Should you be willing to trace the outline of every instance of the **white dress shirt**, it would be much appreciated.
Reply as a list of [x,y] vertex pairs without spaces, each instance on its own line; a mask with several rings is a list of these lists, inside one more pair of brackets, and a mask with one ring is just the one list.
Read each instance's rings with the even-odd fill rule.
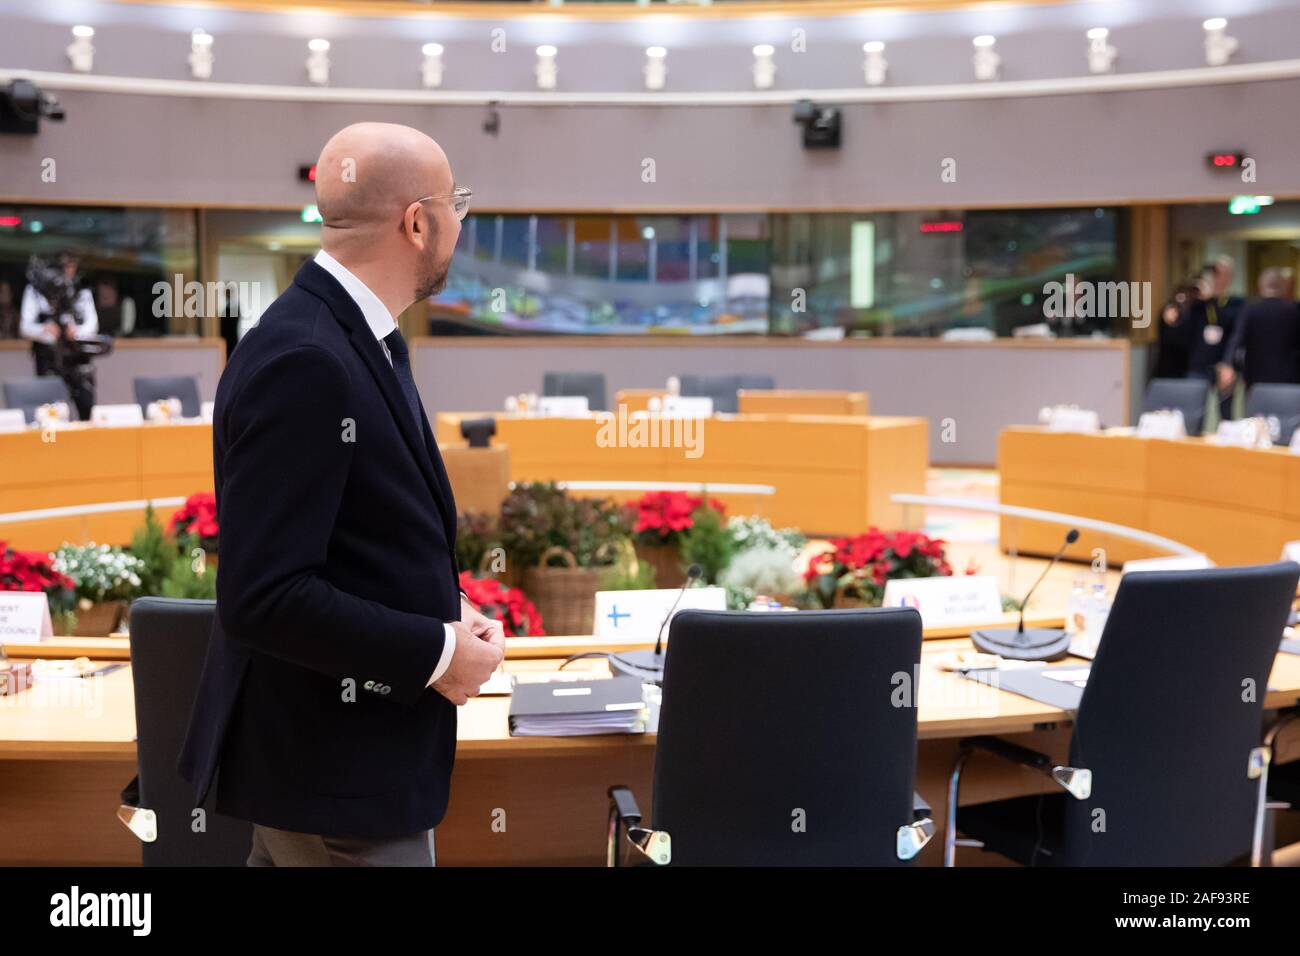
[[[316,255],[313,261],[336,279],[358,306],[367,324],[378,341],[391,365],[392,359],[384,338],[397,328],[396,321],[378,296],[356,276],[322,249]],[[456,635],[450,624],[444,624],[445,634],[444,646],[438,663],[428,682],[430,686],[444,674],[450,665],[456,645]]]
[[[20,334],[22,338],[52,346],[58,341],[58,333],[46,330],[46,322],[54,320],[42,317],[51,310],[48,300],[30,283],[25,288],[20,307]],[[98,320],[93,297],[89,289],[82,289],[74,301],[74,311],[70,314],[79,335],[95,335],[98,331]]]

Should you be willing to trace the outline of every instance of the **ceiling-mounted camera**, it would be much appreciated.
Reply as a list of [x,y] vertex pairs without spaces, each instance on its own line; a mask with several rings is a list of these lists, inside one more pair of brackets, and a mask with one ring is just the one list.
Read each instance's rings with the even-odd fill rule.
[[40,90],[33,82],[23,79],[15,79],[0,88],[0,133],[34,135],[39,132],[39,123],[42,118],[58,121],[65,119],[64,109],[54,95]]
[[803,127],[802,143],[805,149],[839,149],[841,140],[841,112],[838,106],[820,106],[805,98],[795,103],[793,121]]

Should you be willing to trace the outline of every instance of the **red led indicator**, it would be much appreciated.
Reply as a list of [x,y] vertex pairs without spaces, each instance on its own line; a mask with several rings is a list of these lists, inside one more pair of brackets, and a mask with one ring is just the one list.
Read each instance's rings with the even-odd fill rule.
[[960,221],[929,221],[921,223],[920,228],[921,233],[925,234],[944,233],[958,233],[963,231],[965,225]]

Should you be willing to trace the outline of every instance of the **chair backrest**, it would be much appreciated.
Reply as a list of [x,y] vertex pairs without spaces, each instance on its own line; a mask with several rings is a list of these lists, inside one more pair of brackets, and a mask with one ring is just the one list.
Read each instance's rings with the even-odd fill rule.
[[912,608],[791,612],[681,611],[671,621],[657,743],[652,811],[653,827],[670,833],[674,862],[693,865],[897,865],[897,829],[912,822],[917,725],[915,683],[921,648],[921,618]]
[[244,866],[251,846],[252,824],[214,813],[212,795],[205,806],[206,831],[193,832],[193,788],[177,772],[177,759],[183,743],[215,615],[214,601],[144,598],[133,602],[130,613],[130,640],[137,728],[137,745],[140,806],[157,813],[157,841],[142,844],[144,866]]
[[765,375],[698,375],[684,374],[679,377],[681,395],[687,397],[707,397],[712,399],[714,411],[719,413],[734,414],[738,412],[738,392],[742,389],[775,389],[774,377]]
[[585,396],[588,400],[588,406],[591,411],[607,411],[606,388],[606,380],[604,374],[599,372],[561,372],[549,371],[544,373],[543,396]]
[[1208,384],[1200,379],[1154,378],[1148,384],[1142,404],[1142,412],[1169,410],[1182,411],[1187,435],[1199,435],[1203,431]]
[[1262,383],[1251,386],[1246,396],[1244,413],[1247,417],[1262,416],[1272,416],[1277,418],[1280,425],[1280,434],[1277,440],[1279,444],[1288,444],[1300,421],[1300,384]]
[[196,418],[201,414],[201,406],[196,379],[191,376],[162,376],[160,377],[136,377],[133,381],[135,399],[141,406],[142,412],[147,413],[149,404],[155,401],[177,398],[181,401],[183,417]]
[[40,406],[56,402],[63,402],[67,404],[70,418],[74,420],[78,417],[76,405],[72,401],[66,385],[61,378],[53,376],[44,376],[29,379],[4,381],[3,386],[5,407],[21,409],[27,422],[31,423],[35,421],[35,413]]
[[1300,574],[1293,561],[1265,565],[1188,571],[1138,572],[1123,576],[1082,697],[1072,737],[1069,765],[1092,770],[1092,795],[1086,800],[1066,799],[1063,865],[1223,865],[1249,853],[1258,782],[1247,777],[1251,751],[1261,743],[1263,697]]

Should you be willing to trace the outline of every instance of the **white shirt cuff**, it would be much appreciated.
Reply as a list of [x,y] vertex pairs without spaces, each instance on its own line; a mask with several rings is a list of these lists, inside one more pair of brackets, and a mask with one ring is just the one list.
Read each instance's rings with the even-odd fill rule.
[[450,624],[444,624],[445,639],[443,649],[438,663],[428,683],[429,687],[442,677],[449,667],[453,657],[457,641],[456,634]]

